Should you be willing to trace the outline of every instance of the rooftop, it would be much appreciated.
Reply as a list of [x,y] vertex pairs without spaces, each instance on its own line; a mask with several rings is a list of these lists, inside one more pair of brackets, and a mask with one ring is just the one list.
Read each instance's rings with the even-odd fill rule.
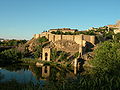
[[50,31],[53,30],[66,30],[73,31],[77,31],[77,29],[73,29],[67,28],[60,28],[56,29],[50,29]]

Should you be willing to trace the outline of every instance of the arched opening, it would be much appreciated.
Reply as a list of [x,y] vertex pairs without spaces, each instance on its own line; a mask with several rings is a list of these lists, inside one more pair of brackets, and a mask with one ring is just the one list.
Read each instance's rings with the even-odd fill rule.
[[45,53],[45,59],[46,61],[48,57],[48,53]]
[[47,66],[45,66],[44,72],[47,73]]

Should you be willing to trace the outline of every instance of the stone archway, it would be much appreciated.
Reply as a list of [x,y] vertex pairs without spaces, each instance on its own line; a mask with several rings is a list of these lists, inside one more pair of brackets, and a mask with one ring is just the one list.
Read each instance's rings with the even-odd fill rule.
[[45,59],[47,62],[48,57],[48,53],[45,53]]
[[45,61],[43,60],[50,61],[50,56],[51,52],[50,48],[43,48],[42,53],[42,60]]

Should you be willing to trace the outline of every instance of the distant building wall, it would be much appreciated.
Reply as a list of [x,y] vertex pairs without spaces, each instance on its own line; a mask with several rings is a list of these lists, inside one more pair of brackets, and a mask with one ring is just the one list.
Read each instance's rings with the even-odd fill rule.
[[74,41],[74,35],[62,35],[62,40],[69,40]]
[[55,35],[55,41],[60,40],[62,40],[62,35]]
[[84,40],[93,44],[94,46],[95,42],[95,36],[91,35],[83,35],[83,40]]
[[53,41],[54,43],[55,39],[55,35],[54,34],[50,34],[48,39],[49,41]]
[[34,37],[36,39],[40,37],[40,34],[35,34]]
[[83,34],[79,35],[74,35],[74,40],[76,43],[81,45],[82,46]]
[[44,36],[47,38],[49,39],[47,40],[54,42],[58,40],[69,40],[77,42],[76,43],[81,45],[82,46],[84,45],[82,44],[86,42],[85,41],[92,43],[94,46],[95,42],[95,36],[91,35],[82,35],[84,34],[76,35],[58,35],[52,34],[49,32],[44,32],[46,33],[38,34],[34,35],[35,39],[36,38]]
[[49,32],[43,32],[40,34],[40,37],[46,36],[44,37],[49,38],[49,34],[52,34]]
[[116,30],[114,30],[114,32],[115,34],[120,33],[120,29]]
[[95,44],[95,36],[90,36],[90,41],[94,46]]
[[90,42],[90,35],[83,35],[83,40]]

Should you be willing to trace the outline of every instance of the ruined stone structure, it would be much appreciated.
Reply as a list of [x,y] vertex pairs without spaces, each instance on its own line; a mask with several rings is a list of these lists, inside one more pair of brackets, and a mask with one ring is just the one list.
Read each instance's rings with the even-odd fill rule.
[[114,32],[115,34],[120,33],[120,20],[119,20],[115,23],[117,24],[111,25],[107,25],[109,31],[110,28],[115,28]]
[[42,60],[45,61],[43,60],[50,61],[50,56],[51,52],[50,48],[43,48],[42,53]]
[[36,34],[35,33],[34,38],[38,39],[37,38],[45,36],[48,40],[54,42],[60,40],[69,40],[77,42],[76,43],[81,45],[82,47],[84,45],[85,41],[92,43],[94,46],[95,42],[95,36],[91,35],[82,35],[84,34],[76,35],[60,35],[52,34],[49,32],[44,32],[40,34]]
[[114,30],[114,32],[115,34],[120,33],[120,29],[116,29],[118,30]]
[[[49,30],[49,32],[44,32],[40,34],[35,34],[34,37],[36,39],[40,37],[41,37],[45,36],[47,39],[55,44],[55,42],[60,41],[66,40],[70,41],[74,41],[75,43],[79,45],[79,51],[80,55],[83,55],[84,50],[86,46],[87,41],[88,42],[92,44],[93,45],[95,45],[95,36],[91,35],[82,35],[84,34],[76,35],[59,35],[53,34],[50,32],[55,31],[59,30],[59,29],[51,29],[53,30]],[[49,47],[45,47],[44,49],[43,47],[42,60],[50,61],[50,55],[51,51]],[[68,31],[72,31],[73,32],[74,31],[75,33],[75,30],[68,29],[64,28],[65,29],[60,29],[62,32],[63,30],[63,32],[67,30]]]

